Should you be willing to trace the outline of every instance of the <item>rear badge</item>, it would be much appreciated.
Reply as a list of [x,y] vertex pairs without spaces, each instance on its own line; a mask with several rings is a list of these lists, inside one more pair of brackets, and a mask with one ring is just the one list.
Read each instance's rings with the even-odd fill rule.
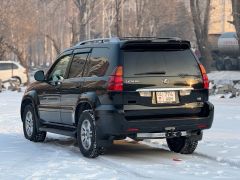
[[163,82],[163,84],[169,84],[169,80],[167,79],[165,79],[161,82]]
[[139,83],[141,81],[137,80],[126,80],[125,82],[129,84]]

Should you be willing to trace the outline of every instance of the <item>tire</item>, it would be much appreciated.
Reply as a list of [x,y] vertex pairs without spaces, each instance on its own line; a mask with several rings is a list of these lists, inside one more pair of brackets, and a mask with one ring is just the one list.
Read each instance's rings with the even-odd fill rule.
[[98,156],[100,151],[99,152],[100,147],[98,147],[97,142],[97,135],[95,122],[95,118],[91,110],[86,110],[82,112],[79,118],[77,129],[77,139],[79,148],[83,156],[90,158],[94,158]]
[[224,70],[224,64],[221,60],[217,60],[216,63],[216,68],[219,72],[220,71]]
[[229,71],[234,69],[232,62],[230,59],[226,59],[224,62],[224,64],[225,70],[229,70]]
[[176,138],[171,138],[167,139],[167,143],[170,150],[177,153],[186,154],[192,154],[195,150],[198,144],[198,141],[196,140],[192,140],[191,138],[187,137],[174,137]]
[[20,77],[11,77],[16,80],[17,85],[20,86],[22,83],[22,81]]
[[37,118],[33,107],[32,105],[27,105],[26,107],[25,105],[23,116],[23,129],[25,138],[31,141],[36,142],[43,142],[45,140],[46,136],[47,133],[43,131],[38,131],[36,125]]

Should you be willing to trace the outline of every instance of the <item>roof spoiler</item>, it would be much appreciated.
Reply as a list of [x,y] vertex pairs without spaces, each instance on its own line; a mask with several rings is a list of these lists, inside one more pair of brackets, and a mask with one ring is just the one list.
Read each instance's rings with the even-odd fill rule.
[[191,44],[190,42],[185,40],[171,39],[156,39],[152,40],[138,40],[126,41],[126,42],[122,44],[121,49],[126,50],[184,50],[189,49],[191,48]]

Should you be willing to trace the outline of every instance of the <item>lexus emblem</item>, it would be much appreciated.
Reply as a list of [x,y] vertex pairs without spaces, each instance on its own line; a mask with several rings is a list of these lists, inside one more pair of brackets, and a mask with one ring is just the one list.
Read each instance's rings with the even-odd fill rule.
[[169,82],[169,80],[168,79],[164,79],[162,82],[164,83],[162,84],[168,84]]

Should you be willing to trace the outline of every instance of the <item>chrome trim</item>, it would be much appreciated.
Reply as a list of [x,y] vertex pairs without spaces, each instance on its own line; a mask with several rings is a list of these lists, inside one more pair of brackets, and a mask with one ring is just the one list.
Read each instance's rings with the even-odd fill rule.
[[152,92],[153,91],[157,92],[155,91],[171,91],[186,90],[194,90],[194,88],[190,87],[185,87],[181,88],[156,88],[142,89],[138,89],[135,91],[139,92],[150,91]]
[[133,110],[140,109],[144,108],[144,110],[152,109],[150,110],[159,109],[172,109],[187,108],[200,108],[204,106],[204,103],[200,102],[195,102],[197,103],[187,103],[183,105],[173,106],[159,106],[155,107],[140,105],[124,105],[124,109],[127,110]]
[[[137,138],[144,138],[149,139],[162,138],[166,138],[167,136],[166,137],[166,132],[162,133],[137,133]],[[173,136],[174,135],[178,133],[180,133],[181,136],[186,136],[189,134],[185,131],[182,131],[178,132],[173,132]]]

